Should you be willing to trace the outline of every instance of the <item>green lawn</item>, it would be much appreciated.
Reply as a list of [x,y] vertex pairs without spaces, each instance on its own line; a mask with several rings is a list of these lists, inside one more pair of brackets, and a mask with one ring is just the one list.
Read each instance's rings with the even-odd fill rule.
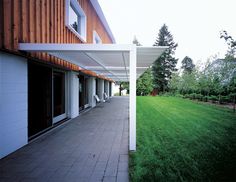
[[129,166],[131,181],[184,181],[236,181],[236,115],[229,110],[213,106],[196,103],[192,101],[179,98],[169,97],[137,97],[137,151],[130,154]]

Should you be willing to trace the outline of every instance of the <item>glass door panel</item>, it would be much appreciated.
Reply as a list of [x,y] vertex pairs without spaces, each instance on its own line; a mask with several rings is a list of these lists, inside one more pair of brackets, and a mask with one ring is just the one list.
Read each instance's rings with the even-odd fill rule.
[[54,123],[59,121],[65,118],[66,117],[65,108],[65,73],[61,72],[54,71],[53,74],[53,117],[54,115],[53,121]]

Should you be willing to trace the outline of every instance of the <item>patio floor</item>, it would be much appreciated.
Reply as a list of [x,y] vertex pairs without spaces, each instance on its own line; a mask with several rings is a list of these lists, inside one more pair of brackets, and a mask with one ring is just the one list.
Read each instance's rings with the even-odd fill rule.
[[128,117],[129,97],[114,97],[108,101],[110,102],[102,103],[95,108],[85,113],[65,124],[59,127],[45,135],[40,137],[34,141],[10,155],[0,160],[0,181],[44,181],[58,181],[56,182],[64,181],[68,182],[79,181],[89,181],[93,182],[100,181],[107,181],[111,182],[116,181],[124,182],[128,181]]

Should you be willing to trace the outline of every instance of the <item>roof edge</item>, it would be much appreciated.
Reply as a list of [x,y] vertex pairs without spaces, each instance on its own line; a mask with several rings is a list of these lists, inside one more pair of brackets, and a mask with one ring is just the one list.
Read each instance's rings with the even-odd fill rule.
[[104,26],[112,41],[112,43],[116,43],[114,36],[108,24],[104,14],[97,0],[90,0],[90,1],[96,12],[102,22]]

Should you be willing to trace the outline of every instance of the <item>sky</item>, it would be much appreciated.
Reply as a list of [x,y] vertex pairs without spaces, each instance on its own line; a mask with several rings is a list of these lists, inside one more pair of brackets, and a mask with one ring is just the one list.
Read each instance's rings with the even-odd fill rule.
[[168,26],[169,30],[173,36],[175,42],[179,44],[175,53],[175,57],[180,59],[178,65],[186,55],[192,58],[195,64],[199,62],[204,62],[209,58],[216,55],[219,58],[223,58],[227,50],[227,46],[223,39],[220,39],[220,31],[225,30],[236,39],[236,0],[98,0],[99,3],[107,20],[109,25],[118,44],[130,44],[136,35],[139,42],[144,46],[152,46],[157,38],[159,30],[164,23]]

